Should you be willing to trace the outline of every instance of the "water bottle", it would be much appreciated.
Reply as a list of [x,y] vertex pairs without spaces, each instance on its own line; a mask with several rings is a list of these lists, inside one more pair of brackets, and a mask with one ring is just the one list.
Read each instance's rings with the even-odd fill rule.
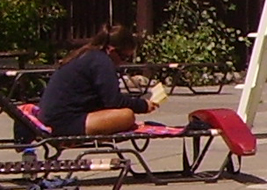
[[[35,149],[33,148],[28,148],[26,149],[25,149],[22,155],[22,161],[25,162],[33,162],[37,161],[37,156],[35,152]],[[26,173],[24,172],[22,177],[25,179],[30,180],[35,180],[37,177],[37,173]]]

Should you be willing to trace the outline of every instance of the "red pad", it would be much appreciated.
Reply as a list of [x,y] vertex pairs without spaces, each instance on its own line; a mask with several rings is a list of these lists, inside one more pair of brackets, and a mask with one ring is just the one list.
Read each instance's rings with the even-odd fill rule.
[[197,110],[189,114],[189,120],[192,121],[194,117],[195,117],[206,123],[210,124],[213,128],[222,130],[222,136],[232,153],[240,156],[249,155],[254,155],[256,152],[256,138],[251,132],[249,128],[237,114],[236,112],[230,109],[205,109],[201,110]]

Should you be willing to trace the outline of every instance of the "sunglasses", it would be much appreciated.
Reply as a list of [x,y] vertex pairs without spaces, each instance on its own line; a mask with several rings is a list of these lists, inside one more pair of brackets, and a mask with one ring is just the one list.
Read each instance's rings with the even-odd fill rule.
[[126,61],[126,62],[131,60],[133,55],[133,52],[131,51],[126,52],[128,51],[121,51],[117,49],[115,51],[122,61]]

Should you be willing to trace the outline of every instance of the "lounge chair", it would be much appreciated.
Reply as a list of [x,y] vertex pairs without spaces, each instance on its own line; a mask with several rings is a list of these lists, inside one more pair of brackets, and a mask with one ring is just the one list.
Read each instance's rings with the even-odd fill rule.
[[[148,93],[153,81],[159,81],[164,83],[166,78],[168,77],[172,78],[172,82],[169,94],[172,94],[175,87],[178,86],[184,86],[186,87],[195,94],[216,94],[220,93],[225,83],[226,76],[229,70],[226,64],[220,63],[170,63],[166,64],[128,64],[117,66],[117,73],[120,80],[125,88],[121,91],[125,92],[131,96],[140,97]],[[46,83],[56,68],[56,66],[28,66],[23,69],[13,68],[2,68],[0,71],[0,78],[8,79],[9,83],[6,85],[8,89],[8,97],[14,102],[20,103],[31,102],[38,102],[43,90],[46,86]],[[191,77],[192,73],[190,72],[196,72],[196,69],[198,72],[203,71],[203,76],[208,69],[210,75],[215,75],[215,73],[220,73],[221,78],[217,82],[213,90],[198,90],[195,87],[195,81],[193,81],[194,77]],[[145,73],[148,75],[145,81],[142,85],[132,77],[138,73],[142,75]],[[32,85],[36,86],[35,87],[34,91],[26,88]],[[135,88],[132,88],[128,85],[130,84]]]
[[[2,95],[0,95],[0,106],[14,121],[32,133],[36,142],[29,144],[18,144],[13,140],[3,140],[0,149],[15,149],[20,150],[24,148],[43,146],[45,150],[44,156],[45,160],[57,160],[63,151],[72,148],[88,148],[88,150],[81,153],[74,160],[82,160],[85,155],[106,154],[112,154],[117,156],[113,159],[118,159],[118,165],[114,166],[115,169],[122,169],[121,174],[114,188],[118,190],[128,170],[135,177],[147,178],[150,182],[157,184],[167,184],[171,182],[206,181],[217,181],[221,176],[224,171],[234,174],[240,173],[241,161],[241,157],[254,155],[256,152],[256,140],[250,130],[246,125],[234,111],[229,109],[212,109],[198,110],[189,114],[189,124],[185,126],[172,128],[173,127],[159,126],[153,122],[147,123],[136,131],[132,131],[128,132],[111,135],[79,136],[54,137],[46,131],[41,129],[25,114],[15,105]],[[178,138],[183,139],[188,138],[192,139],[193,143],[192,153],[193,157],[190,164],[187,153],[188,153],[184,140],[183,147],[182,169],[177,171],[168,171],[156,172],[152,171],[142,154],[148,146],[151,139]],[[209,159],[205,156],[215,136],[222,136],[229,148],[229,153],[226,152],[226,157],[219,168],[211,174],[205,171],[197,172],[197,170],[201,164],[204,158]],[[129,160],[125,154],[133,154],[144,169],[144,173],[139,172],[129,165]],[[121,148],[118,143],[124,141],[132,141],[134,147]],[[139,147],[135,141],[142,138],[145,142],[144,147]],[[233,156],[237,156],[239,161],[238,169],[234,167]],[[56,154],[50,155],[48,146],[52,146],[56,150]],[[67,179],[71,177],[73,172],[78,169],[70,169]],[[54,171],[49,168],[41,171],[47,173]],[[207,138],[205,142],[200,140]],[[6,165],[2,163],[4,170]]]
[[[226,81],[226,77],[230,69],[225,63],[169,63],[161,64],[130,64],[120,65],[117,70],[119,77],[123,82],[127,92],[131,95],[140,96],[147,93],[153,79],[155,79],[161,82],[165,83],[166,78],[170,77],[172,81],[170,87],[169,95],[173,94],[174,88],[177,86],[183,86],[188,88],[194,94],[219,94],[224,86]],[[148,76],[148,80],[146,85],[141,86],[137,83],[133,81],[132,84],[136,87],[134,91],[129,87],[125,79],[125,77],[130,80],[132,75],[140,74],[144,74],[145,72]],[[199,80],[203,80],[203,76],[210,84],[213,83],[213,88],[209,90],[205,89],[204,91],[197,88]],[[197,74],[198,78],[193,77],[194,74]],[[218,78],[215,80],[216,76]]]
[[[25,115],[20,109],[1,94],[0,95],[0,102],[1,111],[5,111],[10,117],[14,119],[15,125],[22,126],[24,131],[27,136],[26,141],[23,139],[0,139],[0,150],[13,149],[21,153],[24,149],[33,148],[41,147],[42,145],[45,151],[44,156],[44,161],[17,161],[9,162],[11,161],[4,162],[3,159],[0,163],[0,175],[12,174],[27,173],[31,174],[34,173],[44,173],[43,178],[46,178],[50,172],[63,172],[88,171],[111,170],[122,170],[119,174],[118,178],[113,187],[113,190],[119,190],[122,184],[123,180],[127,173],[129,169],[130,165],[130,159],[110,158],[102,158],[84,159],[80,156],[75,157],[77,158],[63,160],[59,159],[59,157],[64,149],[69,146],[68,142],[72,143],[76,141],[81,145],[85,146],[84,140],[77,136],[75,140],[70,137],[65,137],[62,140],[60,137],[54,138],[43,128],[39,128],[33,120],[29,118],[29,115]],[[50,150],[48,147],[49,145],[55,148],[57,152],[53,155],[50,155]],[[4,189],[6,188],[0,185],[0,189]],[[69,173],[69,177],[64,180],[65,181],[71,177]],[[30,142],[26,145],[26,142]],[[54,188],[58,190],[58,187]],[[64,140],[66,138],[69,140]],[[34,141],[34,143],[29,143]],[[63,185],[61,183],[60,187]]]

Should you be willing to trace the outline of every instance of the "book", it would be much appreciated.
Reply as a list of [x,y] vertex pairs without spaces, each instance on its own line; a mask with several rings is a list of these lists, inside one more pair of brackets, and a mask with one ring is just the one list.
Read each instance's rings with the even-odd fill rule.
[[152,88],[151,89],[151,95],[152,93],[150,100],[151,101],[158,104],[163,103],[161,102],[167,98],[167,96],[166,92],[161,82],[160,82]]

